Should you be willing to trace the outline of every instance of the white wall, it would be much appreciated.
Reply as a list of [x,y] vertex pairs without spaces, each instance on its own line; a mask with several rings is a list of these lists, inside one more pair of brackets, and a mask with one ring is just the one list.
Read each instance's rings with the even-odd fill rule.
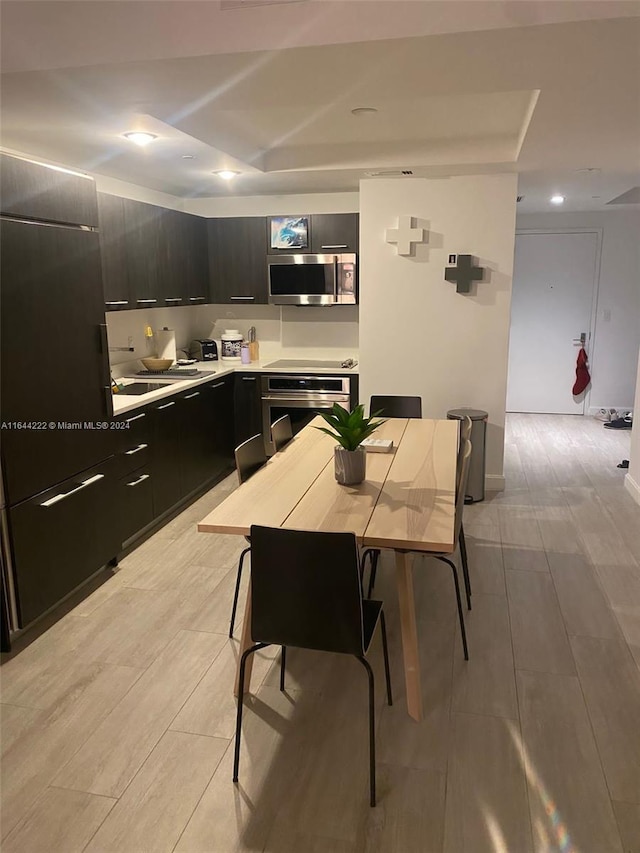
[[[514,246],[517,175],[507,174],[456,177],[447,179],[370,180],[361,182],[360,352],[361,396],[364,401],[373,393],[422,395],[424,416],[442,418],[450,408],[468,406],[489,411],[487,438],[487,487],[503,487],[503,453],[510,304]],[[474,285],[471,294],[457,294],[455,286],[443,279],[449,253],[472,254],[487,271],[488,280]],[[416,224],[429,229],[428,243],[418,246],[414,257],[397,256],[395,247],[385,242],[385,229],[396,226],[398,215],[410,215],[419,220]]]
[[349,357],[358,358],[358,306],[338,306],[330,308],[301,308],[264,305],[243,306],[227,305],[203,305],[172,308],[137,309],[129,311],[108,312],[106,316],[109,348],[134,346],[134,352],[111,350],[109,354],[112,371],[116,378],[141,369],[138,359],[155,354],[155,342],[145,339],[144,329],[149,324],[154,331],[166,327],[175,331],[177,348],[187,350],[192,339],[211,338],[219,341],[224,329],[238,329],[246,338],[249,327],[255,326],[262,362],[280,357],[291,358],[315,358],[341,360]]
[[[289,215],[319,213],[340,213],[359,212],[359,194],[355,192],[342,192],[340,193],[324,193],[260,196],[235,196],[188,199],[184,200],[184,209],[188,212],[207,217]],[[230,192],[234,189],[230,185]]]
[[631,436],[630,459],[629,470],[625,477],[625,485],[627,489],[632,495],[638,504],[640,504],[640,356],[638,362],[635,392],[636,408],[634,412],[634,422]]
[[587,401],[587,411],[593,413],[600,408],[632,409],[634,401],[637,357],[640,340],[640,209],[631,209],[588,213],[571,213],[553,212],[537,214],[524,214],[517,217],[516,229],[546,229],[551,230],[597,228],[602,230],[602,246],[597,309],[591,344],[588,348],[592,385]]
[[94,174],[97,191],[155,205],[162,207],[179,210],[185,210],[184,199],[162,192],[98,174]]

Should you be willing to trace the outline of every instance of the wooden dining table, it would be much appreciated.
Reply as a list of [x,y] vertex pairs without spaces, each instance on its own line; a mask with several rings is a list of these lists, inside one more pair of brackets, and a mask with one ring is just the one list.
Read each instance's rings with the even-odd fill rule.
[[[249,535],[251,524],[309,530],[354,532],[361,546],[394,550],[408,712],[416,720],[422,719],[422,697],[411,553],[450,552],[454,549],[455,492],[458,422],[450,420],[410,419],[388,419],[375,434],[376,438],[393,439],[393,449],[386,453],[367,452],[366,478],[362,484],[351,486],[339,485],[335,480],[333,459],[336,442],[329,436],[313,427],[325,424],[318,416],[290,442],[198,524],[199,532]],[[251,646],[251,597],[249,589],[243,622],[240,653]],[[250,688],[250,669],[247,664],[245,690]]]

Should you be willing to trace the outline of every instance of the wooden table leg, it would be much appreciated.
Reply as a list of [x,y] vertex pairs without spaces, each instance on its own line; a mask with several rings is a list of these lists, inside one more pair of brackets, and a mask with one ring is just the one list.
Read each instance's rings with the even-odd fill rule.
[[396,575],[399,603],[405,674],[407,705],[408,713],[417,721],[421,721],[423,716],[417,631],[413,587],[411,558],[409,552],[395,551],[396,565]]
[[[251,579],[249,581],[247,592],[240,644],[237,663],[237,668],[234,689],[234,695],[238,696],[239,686],[240,663],[243,652],[253,645],[251,634]],[[245,675],[244,692],[249,693],[253,661],[255,653],[248,657],[245,668]]]

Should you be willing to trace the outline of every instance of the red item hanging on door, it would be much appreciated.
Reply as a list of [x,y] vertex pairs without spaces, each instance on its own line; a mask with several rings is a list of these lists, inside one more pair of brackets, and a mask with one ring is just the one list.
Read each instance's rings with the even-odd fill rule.
[[588,367],[588,358],[584,347],[581,347],[577,357],[576,370],[576,379],[572,391],[573,396],[578,396],[587,388],[591,381],[591,379]]

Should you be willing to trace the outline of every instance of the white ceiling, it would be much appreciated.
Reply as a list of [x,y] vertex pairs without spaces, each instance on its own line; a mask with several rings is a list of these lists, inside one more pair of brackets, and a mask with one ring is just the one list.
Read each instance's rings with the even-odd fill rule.
[[[510,2],[403,0],[305,0],[275,4],[252,0],[245,7],[223,11],[219,2],[137,0],[133,2],[13,2],[2,2],[2,145],[7,148],[183,197],[321,192],[356,190],[367,171],[407,168],[420,177],[507,170],[520,172],[521,211],[548,209],[551,193],[562,192],[569,210],[600,209],[639,184],[640,169],[640,3],[520,0]],[[120,136],[133,128],[153,131],[159,139],[142,150]],[[242,172],[229,186],[210,173],[221,167]],[[355,117],[352,108],[376,107],[376,114]]]

